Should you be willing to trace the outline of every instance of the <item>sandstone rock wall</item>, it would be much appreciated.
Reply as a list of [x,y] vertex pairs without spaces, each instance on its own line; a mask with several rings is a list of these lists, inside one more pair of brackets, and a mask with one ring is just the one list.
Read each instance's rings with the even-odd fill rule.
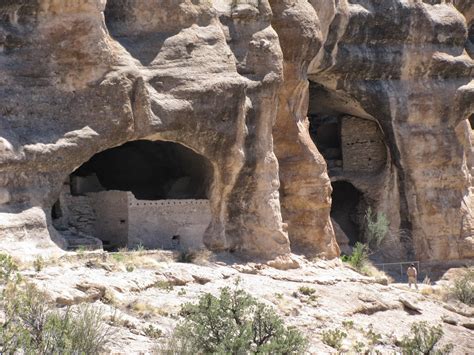
[[341,111],[361,117],[375,118],[383,129],[393,162],[393,179],[399,191],[400,224],[396,227],[406,232],[401,238],[407,257],[442,259],[448,258],[473,257],[472,245],[466,248],[462,223],[472,213],[462,201],[468,193],[469,178],[467,174],[462,145],[455,133],[456,126],[468,117],[459,111],[460,107],[472,106],[457,103],[455,99],[472,77],[473,62],[464,49],[467,34],[466,21],[452,4],[443,2],[434,5],[419,1],[402,2],[393,0],[384,2],[364,1],[339,2],[335,16],[330,25],[332,36],[328,36],[324,48],[310,65],[309,77],[324,87],[330,94],[332,108],[339,106]]
[[213,181],[209,194],[212,218],[203,240],[208,249],[237,251],[244,255],[269,258],[292,251],[334,258],[339,252],[331,220],[331,179],[324,159],[311,139],[307,114],[309,101],[308,78],[318,89],[311,106],[326,113],[376,121],[383,132],[383,143],[388,147],[386,167],[376,176],[342,176],[364,193],[371,207],[388,215],[392,232],[385,248],[387,258],[453,259],[473,257],[473,214],[470,191],[471,145],[467,120],[474,112],[472,1],[371,0],[236,0],[149,0],[8,0],[0,2],[0,236],[3,248],[28,249],[47,246],[52,240],[61,245],[61,232],[52,227],[51,210],[69,174],[97,153],[137,139],[171,141],[181,144],[204,156],[213,167]]

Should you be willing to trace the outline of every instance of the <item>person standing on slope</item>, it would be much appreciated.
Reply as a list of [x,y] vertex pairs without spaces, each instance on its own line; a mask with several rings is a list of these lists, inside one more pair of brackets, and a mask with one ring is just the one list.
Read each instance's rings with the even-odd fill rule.
[[408,282],[410,289],[412,283],[414,284],[416,289],[418,289],[417,284],[417,270],[413,262],[407,270]]

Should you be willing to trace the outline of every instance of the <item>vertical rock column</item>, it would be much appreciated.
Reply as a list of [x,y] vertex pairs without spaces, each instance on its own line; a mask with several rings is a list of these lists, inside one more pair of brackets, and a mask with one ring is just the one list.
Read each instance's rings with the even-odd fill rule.
[[309,255],[317,255],[334,258],[339,252],[330,218],[331,188],[325,161],[313,143],[309,134],[309,122],[307,118],[308,100],[309,95],[307,75],[308,64],[321,47],[322,37],[316,12],[307,1],[292,1],[276,0],[271,2],[273,13],[272,25],[278,33],[284,57],[284,82],[278,93],[278,115],[273,131],[276,155],[278,159],[281,186],[280,190],[283,220],[287,222],[292,251]]
[[268,1],[260,1],[258,5],[242,3],[230,6],[229,12],[221,14],[221,20],[228,31],[228,41],[236,59],[237,71],[246,80],[245,135],[242,149],[245,157],[245,162],[238,176],[229,200],[229,219],[227,233],[230,243],[230,248],[249,256],[254,255],[267,258],[291,252],[287,233],[283,229],[280,207],[279,195],[278,162],[273,152],[272,129],[276,114],[277,91],[281,82],[282,70],[282,56],[277,35],[270,25],[271,11]]

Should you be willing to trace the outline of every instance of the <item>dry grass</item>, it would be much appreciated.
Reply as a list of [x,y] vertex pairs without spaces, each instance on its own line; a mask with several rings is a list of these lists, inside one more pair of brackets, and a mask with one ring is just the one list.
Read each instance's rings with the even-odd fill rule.
[[195,254],[194,263],[200,265],[206,265],[213,261],[214,261],[214,255],[210,250],[204,249],[199,250],[195,251]]
[[115,270],[120,271],[126,271],[128,265],[128,270],[132,267],[135,269],[155,269],[159,268],[162,263],[169,263],[173,261],[172,256],[170,253],[161,252],[157,251],[158,252],[142,251],[139,250],[135,251],[121,251],[113,253],[108,253],[106,258],[108,263],[109,262],[112,264]]
[[[366,261],[362,267],[361,268],[359,272],[366,276],[375,278],[380,283],[385,283],[385,279],[387,284],[393,283],[394,279],[390,276],[384,272],[380,270],[373,265],[371,261]],[[355,269],[350,267],[356,271]]]
[[423,284],[421,284],[420,287],[420,291],[419,291],[423,296],[446,302],[448,299],[449,292],[449,288],[446,286],[435,286]]
[[133,301],[127,305],[127,309],[131,310],[139,316],[144,319],[149,319],[155,316],[163,316],[168,317],[169,313],[165,310],[161,308],[153,306],[149,303],[138,300]]
[[206,249],[188,249],[186,250],[182,250],[176,253],[175,254],[174,261],[178,262],[191,263],[199,265],[208,265],[213,259],[214,254],[210,251]]

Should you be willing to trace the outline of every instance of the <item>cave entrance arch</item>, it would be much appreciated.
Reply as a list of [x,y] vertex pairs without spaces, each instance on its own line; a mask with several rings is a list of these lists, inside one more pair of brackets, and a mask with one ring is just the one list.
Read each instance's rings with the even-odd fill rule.
[[331,218],[339,225],[349,240],[349,245],[354,246],[356,242],[363,242],[362,237],[363,230],[361,225],[364,217],[364,201],[363,194],[350,183],[345,181],[336,181],[332,183],[333,190],[332,195]]
[[98,153],[71,173],[63,188],[59,199],[52,208],[53,223],[74,245],[74,239],[91,237],[101,241],[104,249],[113,250],[124,247],[132,248],[141,245],[147,248],[162,249],[199,248],[203,246],[202,237],[211,219],[209,195],[213,172],[211,163],[205,157],[178,143],[159,141],[137,140]]

